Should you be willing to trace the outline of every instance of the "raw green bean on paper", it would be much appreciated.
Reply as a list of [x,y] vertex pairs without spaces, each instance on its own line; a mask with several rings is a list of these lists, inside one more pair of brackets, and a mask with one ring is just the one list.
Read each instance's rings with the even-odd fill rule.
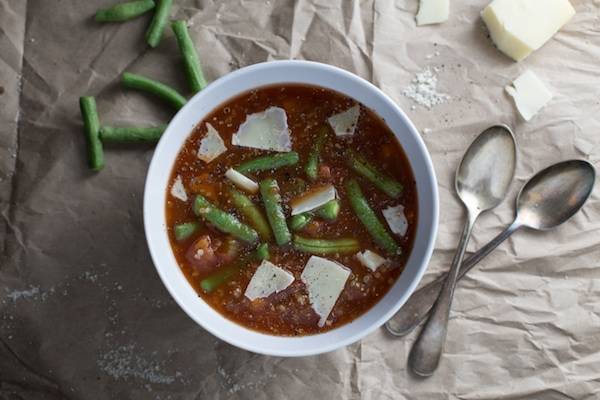
[[360,155],[353,151],[347,151],[347,160],[348,164],[354,171],[368,180],[374,185],[392,198],[399,198],[403,190],[402,184],[386,174],[380,171]]
[[318,170],[321,151],[326,139],[327,135],[327,126],[323,125],[319,130],[317,134],[317,137],[309,154],[307,162],[305,166],[305,172],[309,179],[313,181],[317,179],[318,175]]
[[297,231],[302,229],[311,221],[313,217],[311,213],[305,212],[307,213],[298,214],[291,217],[290,216],[289,223],[288,222],[289,228],[293,231]]
[[276,180],[268,178],[260,182],[259,186],[261,195],[268,219],[272,229],[277,244],[281,246],[290,242],[291,238],[291,234],[288,228],[283,210],[281,204],[281,197],[279,191],[279,187]]
[[157,96],[164,100],[177,109],[183,108],[187,100],[174,89],[158,81],[136,74],[125,72],[122,77],[122,83],[126,88],[135,89],[147,92]]
[[279,168],[296,164],[299,160],[299,156],[297,152],[292,151],[285,153],[280,153],[261,157],[251,160],[245,162],[234,168],[238,171],[242,174],[277,169]]
[[100,130],[100,137],[103,142],[119,143],[140,142],[158,142],[167,125],[161,125],[156,127],[118,127],[102,126]]
[[352,238],[330,239],[323,239],[305,238],[294,234],[293,242],[294,248],[300,251],[318,255],[355,253],[360,249],[360,245],[357,239]]
[[385,250],[389,255],[396,255],[401,253],[401,249],[387,230],[368,203],[361,190],[357,180],[351,179],[345,183],[346,193],[349,199],[352,208],[354,212],[378,246]]
[[201,195],[197,194],[195,198],[193,208],[195,214],[213,225],[214,227],[222,232],[227,233],[243,241],[250,243],[254,243],[258,241],[258,235],[256,231],[247,225],[238,220],[235,216],[217,208]]
[[158,0],[154,15],[150,25],[146,33],[146,40],[149,45],[154,48],[159,44],[162,38],[165,27],[169,19],[172,4],[172,0]]
[[334,220],[338,217],[340,209],[340,203],[338,199],[333,199],[326,203],[322,206],[315,210],[315,215],[321,218],[328,220]]
[[108,8],[100,9],[96,12],[95,19],[98,22],[123,22],[137,17],[147,12],[155,7],[155,4],[153,0],[137,0],[118,4]]
[[89,165],[91,169],[98,171],[102,169],[104,165],[103,147],[99,137],[100,124],[96,104],[95,98],[91,96],[80,97],[80,110],[84,124],[84,128],[87,142]]
[[202,90],[207,84],[204,76],[202,70],[197,52],[189,34],[187,27],[186,22],[181,20],[171,22],[171,26],[176,38],[181,54],[182,54],[186,73],[188,84],[193,93],[196,93]]
[[272,238],[270,225],[260,209],[254,204],[250,198],[236,189],[230,188],[229,192],[232,201],[235,207],[247,220],[250,225],[256,230],[263,241],[268,241]]
[[196,222],[188,222],[186,223],[178,224],[174,226],[174,236],[177,241],[181,241],[185,240],[191,236],[196,232],[200,225]]

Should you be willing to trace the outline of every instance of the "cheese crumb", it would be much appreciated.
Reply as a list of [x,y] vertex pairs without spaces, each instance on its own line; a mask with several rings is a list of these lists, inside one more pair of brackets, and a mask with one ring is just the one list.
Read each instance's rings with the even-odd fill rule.
[[187,202],[188,198],[187,194],[180,175],[177,175],[177,176],[171,188],[171,192],[170,192],[172,196],[184,202]]
[[531,70],[527,70],[514,81],[512,86],[508,86],[505,88],[509,95],[513,97],[517,108],[522,117],[527,121],[531,120],[552,98],[552,94],[544,84]]
[[438,79],[431,70],[431,69],[428,68],[416,74],[408,87],[403,91],[403,95],[415,101],[416,103],[429,109],[436,105],[441,104],[451,99],[449,95],[437,92],[437,87]]
[[378,254],[370,250],[366,250],[362,253],[358,252],[355,256],[359,261],[359,262],[372,271],[376,271],[380,266],[388,262],[388,260],[382,257]]
[[269,296],[274,293],[277,293],[287,288],[294,280],[294,276],[290,273],[266,260],[265,259],[257,269],[250,281],[245,292],[245,296],[252,301],[258,298],[264,298]]
[[207,163],[209,163],[218,157],[218,156],[227,151],[227,147],[225,145],[223,140],[216,129],[209,123],[206,123],[207,133],[200,142],[200,146],[197,155],[198,158]]

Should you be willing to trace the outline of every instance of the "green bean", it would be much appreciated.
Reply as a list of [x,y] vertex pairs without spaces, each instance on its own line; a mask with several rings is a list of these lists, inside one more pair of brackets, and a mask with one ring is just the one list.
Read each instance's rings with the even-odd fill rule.
[[89,165],[91,169],[98,171],[102,169],[104,165],[103,148],[99,135],[100,124],[96,106],[95,98],[91,96],[80,97],[80,109],[83,121],[87,141]]
[[185,240],[195,233],[199,227],[199,224],[196,222],[188,222],[186,223],[178,224],[174,226],[174,236],[177,241],[181,241]]
[[315,214],[319,217],[328,220],[334,220],[338,217],[340,209],[340,204],[339,200],[335,199],[326,203],[315,211]]
[[248,196],[235,189],[231,188],[229,191],[233,204],[248,221],[251,226],[257,231],[261,239],[265,241],[270,241],[272,237],[271,233],[271,229],[267,220],[261,211],[252,201]]
[[162,83],[140,75],[127,72],[124,72],[122,78],[122,82],[124,86],[131,89],[135,89],[147,92],[156,95],[167,102],[176,109],[182,108],[185,104],[187,100],[174,89]]
[[318,168],[320,157],[321,150],[325,142],[327,135],[327,126],[323,125],[319,130],[317,137],[309,154],[307,162],[305,166],[305,172],[309,179],[313,181],[317,179],[318,175]]
[[146,33],[146,40],[149,45],[154,48],[160,43],[165,27],[170,16],[170,12],[172,4],[172,0],[158,0],[158,3],[154,13],[154,15],[149,28]]
[[235,216],[219,209],[213,205],[205,198],[201,195],[197,194],[195,198],[193,208],[195,214],[213,225],[222,232],[227,233],[243,241],[250,243],[255,243],[258,239],[258,235],[255,230],[239,221]]
[[374,185],[392,198],[398,198],[401,194],[403,190],[402,184],[377,169],[364,158],[353,151],[349,151],[347,154],[347,161],[350,168],[367,179]]
[[290,218],[288,223],[289,227],[292,231],[297,231],[302,229],[311,221],[313,217],[310,213],[307,212],[305,213],[295,215]]
[[280,153],[261,157],[251,160],[245,162],[234,168],[241,173],[248,173],[269,170],[273,170],[279,168],[296,164],[299,160],[299,156],[297,152],[290,151],[292,152]]
[[137,17],[154,8],[155,4],[153,0],[137,0],[118,4],[108,8],[100,9],[96,12],[95,19],[98,22],[120,22],[129,20]]
[[279,191],[279,187],[276,180],[270,178],[261,181],[259,185],[261,195],[268,219],[275,237],[276,243],[281,246],[290,242],[291,238],[291,234],[286,223],[286,219],[281,204],[281,197]]
[[103,126],[100,130],[100,139],[104,142],[120,143],[127,142],[157,142],[166,128],[166,125],[161,125],[156,127],[117,127]]
[[359,241],[353,238],[331,239],[321,239],[305,238],[294,234],[293,243],[295,249],[303,252],[320,255],[339,253],[338,254],[354,253],[358,251],[360,247]]
[[401,254],[401,249],[390,234],[369,205],[361,190],[359,185],[356,180],[351,179],[346,182],[346,192],[350,202],[352,209],[373,239],[375,243],[391,255]]
[[183,57],[186,74],[189,86],[193,93],[196,93],[206,87],[207,83],[203,74],[198,55],[189,34],[185,21],[178,20],[172,22],[171,26],[174,33],[181,53]]
[[262,243],[260,244],[259,244],[254,253],[255,254],[255,258],[259,260],[268,260],[270,256],[269,251],[269,247],[267,243]]

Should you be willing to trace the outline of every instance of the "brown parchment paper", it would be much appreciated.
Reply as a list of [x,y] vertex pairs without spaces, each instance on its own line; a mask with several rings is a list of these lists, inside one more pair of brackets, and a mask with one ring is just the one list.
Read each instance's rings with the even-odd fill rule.
[[[96,95],[103,123],[149,125],[170,120],[170,109],[144,94],[122,90],[117,81],[124,70],[146,74],[186,91],[176,43],[169,29],[159,48],[150,50],[143,41],[149,15],[121,24],[97,24],[91,19],[97,7],[110,5],[113,0],[0,0],[0,399],[542,399],[600,399],[600,196],[597,188],[587,206],[566,225],[548,233],[518,232],[458,285],[445,353],[436,375],[423,381],[409,375],[405,362],[414,337],[391,339],[382,329],[344,349],[320,356],[292,359],[265,357],[240,350],[221,342],[200,328],[172,301],[155,272],[145,244],[141,212],[144,179],[153,148],[118,146],[106,149],[106,167],[99,175],[88,172],[77,100],[81,94]],[[589,0],[572,0],[578,13],[552,41],[518,65],[494,49],[478,15],[488,0],[452,1],[450,20],[439,26],[415,27],[416,0],[265,0],[175,1],[172,18],[187,18],[209,81],[242,66],[273,59],[309,59],[341,66],[375,83],[403,107],[421,131],[434,160],[441,194],[440,230],[426,281],[449,266],[464,214],[452,190],[452,174],[468,143],[484,128],[499,121],[515,128],[520,154],[517,176],[508,200],[478,221],[469,250],[481,247],[512,220],[515,192],[532,173],[558,160],[577,157],[600,163],[600,2]],[[556,97],[533,121],[524,124],[503,88],[529,67],[547,83]],[[428,111],[401,94],[415,74],[428,67],[437,69],[438,89],[453,99]]]

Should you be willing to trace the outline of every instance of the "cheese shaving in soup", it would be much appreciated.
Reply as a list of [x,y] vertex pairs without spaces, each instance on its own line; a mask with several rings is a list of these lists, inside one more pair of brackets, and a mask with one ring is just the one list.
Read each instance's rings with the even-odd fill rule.
[[356,258],[360,261],[359,262],[372,271],[376,271],[381,265],[386,264],[388,260],[382,257],[378,254],[370,250],[365,250],[364,252],[360,252],[356,254]]
[[215,159],[220,155],[227,151],[227,147],[225,145],[223,140],[216,129],[209,123],[206,123],[207,133],[200,142],[200,146],[197,154],[198,158],[207,163],[209,163]]
[[188,198],[185,188],[183,184],[181,176],[178,175],[175,180],[171,188],[171,192],[170,192],[172,196],[184,202],[187,202]]
[[356,105],[343,112],[332,116],[328,118],[328,122],[334,131],[336,136],[341,137],[354,135],[360,114],[360,105]]
[[277,293],[287,288],[294,280],[294,276],[290,273],[266,260],[264,260],[255,272],[246,289],[245,295],[248,299],[253,300],[260,298],[265,298],[274,293]]
[[337,262],[316,256],[311,256],[302,272],[301,279],[306,286],[309,296],[309,300],[311,305],[320,318],[318,324],[319,327],[323,327],[327,319],[344,288],[347,280],[351,274],[351,270]]
[[335,187],[332,185],[327,185],[310,191],[307,193],[291,201],[291,207],[292,209],[291,214],[292,216],[313,210],[322,206],[332,200],[336,199],[337,195]]
[[292,144],[285,110],[279,107],[271,107],[263,112],[248,115],[244,123],[240,125],[239,129],[232,137],[232,145],[282,152],[288,152],[292,150]]
[[399,205],[394,207],[389,207],[383,210],[382,212],[392,232],[398,235],[403,236],[405,235],[408,229],[408,222],[406,217],[404,213],[404,206]]

